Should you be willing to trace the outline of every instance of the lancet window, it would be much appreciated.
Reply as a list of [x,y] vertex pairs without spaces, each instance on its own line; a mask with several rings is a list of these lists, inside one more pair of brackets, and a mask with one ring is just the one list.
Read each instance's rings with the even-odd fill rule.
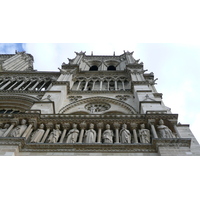
[[77,91],[117,91],[121,90],[125,91],[130,89],[132,87],[127,79],[128,78],[122,77],[115,78],[109,77],[104,77],[106,78],[98,77],[93,77],[91,78],[78,78],[76,79],[72,88],[72,90]]

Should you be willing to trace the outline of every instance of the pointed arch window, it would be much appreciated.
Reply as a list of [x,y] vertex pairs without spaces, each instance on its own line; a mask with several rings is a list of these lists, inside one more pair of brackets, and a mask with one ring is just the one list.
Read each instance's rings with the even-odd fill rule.
[[116,67],[114,65],[110,65],[107,69],[109,71],[116,71]]
[[98,67],[95,65],[94,65],[90,67],[89,71],[98,71]]

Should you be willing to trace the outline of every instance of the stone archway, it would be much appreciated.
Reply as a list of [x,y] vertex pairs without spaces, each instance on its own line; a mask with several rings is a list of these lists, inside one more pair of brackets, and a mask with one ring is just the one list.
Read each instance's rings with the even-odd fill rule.
[[134,108],[126,103],[112,98],[104,97],[90,97],[92,98],[88,98],[82,99],[74,103],[72,103],[63,107],[59,112],[60,114],[64,114],[81,113],[86,112],[89,114],[97,114],[112,113],[117,111],[118,113],[127,114],[135,114],[137,113]]

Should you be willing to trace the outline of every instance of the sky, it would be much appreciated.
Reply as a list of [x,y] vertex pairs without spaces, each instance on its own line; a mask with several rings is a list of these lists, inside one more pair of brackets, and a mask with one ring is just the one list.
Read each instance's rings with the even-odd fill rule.
[[[199,22],[200,16],[198,0],[150,0],[125,0],[121,1],[107,0],[96,1],[92,0],[80,0],[72,1],[64,0],[48,1],[44,0],[40,1],[10,0],[2,2],[0,16],[1,20],[0,43],[10,43],[6,51],[4,46],[0,45],[0,52],[14,53],[16,49],[23,49],[34,56],[34,68],[38,70],[57,71],[63,62],[67,62],[67,58],[75,57],[74,51],[85,51],[88,55],[92,51],[96,54],[112,54],[114,50],[117,55],[123,54],[123,50],[135,51],[133,56],[144,63],[144,69],[148,69],[148,72],[154,72],[155,78],[158,78],[156,89],[163,94],[163,100],[166,106],[170,107],[173,113],[179,113],[179,121],[183,124],[189,124],[194,136],[200,141],[198,124],[200,120],[200,107],[198,103],[200,98],[198,82],[200,66],[199,56],[200,48],[200,33]],[[200,178],[198,158],[162,157],[157,158],[137,157],[106,157],[52,158],[26,157],[25,160],[18,158],[19,162],[15,159],[2,159],[1,171],[5,172],[1,178],[0,185],[4,199],[12,199],[18,196],[23,200],[28,196],[30,200],[40,197],[46,199],[62,199],[69,196],[73,199],[85,198],[89,199],[129,199],[136,196],[138,200],[152,197],[154,200],[161,199],[199,199],[199,186],[198,182]],[[6,178],[8,175],[18,181],[10,192],[10,179]],[[21,174],[28,176],[25,184]],[[26,195],[21,195],[22,185],[23,191],[27,191]],[[13,45],[13,43],[20,43],[20,45]]]

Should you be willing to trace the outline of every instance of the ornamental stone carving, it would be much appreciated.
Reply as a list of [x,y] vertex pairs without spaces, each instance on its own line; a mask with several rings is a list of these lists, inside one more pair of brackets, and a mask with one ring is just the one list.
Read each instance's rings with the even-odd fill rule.
[[113,143],[113,137],[114,135],[112,130],[110,130],[110,126],[108,123],[106,126],[106,130],[104,131],[102,135],[103,143]]
[[111,106],[109,104],[105,103],[90,103],[86,105],[85,108],[85,109],[90,111],[92,113],[105,112],[103,111],[109,110]]
[[11,135],[11,137],[20,137],[25,131],[27,127],[27,123],[26,125],[27,121],[24,119],[22,119],[21,124],[22,125],[18,125],[12,130]]
[[6,132],[10,125],[6,123],[3,127],[3,124],[1,124],[1,125],[0,128],[1,126],[0,131],[0,137],[3,137],[4,133]]
[[140,127],[139,134],[140,142],[143,143],[150,143],[150,131],[147,129],[145,129],[145,125],[143,124],[141,124]]
[[120,138],[120,142],[123,143],[131,143],[131,134],[129,130],[128,131],[127,126],[128,125],[124,124],[122,125],[122,129],[121,129],[119,134]]
[[58,140],[61,134],[60,127],[59,123],[58,125],[57,123],[55,129],[54,128],[52,132],[51,132],[49,137],[47,141],[49,143],[57,143]]
[[30,142],[32,143],[36,143],[40,142],[45,132],[44,128],[44,124],[40,124],[39,128],[35,131],[34,131]]
[[159,121],[159,125],[157,127],[158,132],[158,136],[161,138],[173,138],[174,133],[172,133],[172,132],[168,127],[164,125],[164,122],[161,118]]
[[94,129],[94,124],[91,123],[88,131],[87,129],[84,136],[84,143],[95,143],[96,141],[96,131]]
[[79,130],[77,128],[77,124],[73,124],[73,129],[72,129],[68,132],[67,137],[66,143],[76,143],[77,141],[78,136],[79,134]]

